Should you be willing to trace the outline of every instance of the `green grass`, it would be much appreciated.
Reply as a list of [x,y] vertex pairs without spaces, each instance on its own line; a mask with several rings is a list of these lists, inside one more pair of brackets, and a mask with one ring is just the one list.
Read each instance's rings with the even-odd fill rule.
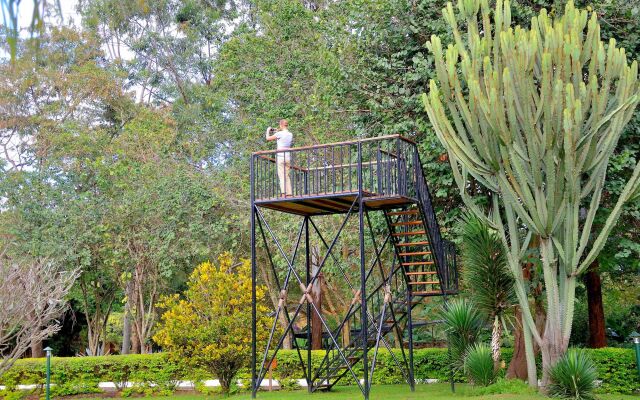
[[[514,400],[526,400],[549,399],[539,394],[484,394],[477,388],[461,384],[456,386],[456,393],[452,394],[448,384],[416,385],[416,392],[412,393],[406,385],[374,385],[371,391],[370,400],[411,400],[426,399],[430,400],[457,399],[464,399],[471,400],[475,399]],[[333,388],[332,392],[308,394],[306,390],[288,391],[276,391],[270,392],[262,391],[258,393],[258,400],[292,400],[296,399],[321,400],[329,399],[350,400],[362,400],[362,395],[358,388],[353,386]],[[212,396],[189,394],[178,394],[168,397],[160,397],[156,399],[195,400],[220,399],[225,398],[220,395]],[[639,400],[640,396],[598,394],[598,400]],[[246,392],[226,398],[233,400],[251,400],[251,394]]]

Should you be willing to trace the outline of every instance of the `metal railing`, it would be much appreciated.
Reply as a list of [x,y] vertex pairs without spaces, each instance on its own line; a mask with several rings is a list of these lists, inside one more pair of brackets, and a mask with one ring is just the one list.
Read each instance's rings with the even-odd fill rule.
[[362,178],[364,196],[403,196],[416,199],[416,188],[415,157],[416,147],[414,142],[399,135],[392,135],[376,138],[280,150],[256,152],[251,156],[254,170],[253,189],[256,201],[273,200],[288,198],[315,197],[358,193],[358,179],[360,174]]

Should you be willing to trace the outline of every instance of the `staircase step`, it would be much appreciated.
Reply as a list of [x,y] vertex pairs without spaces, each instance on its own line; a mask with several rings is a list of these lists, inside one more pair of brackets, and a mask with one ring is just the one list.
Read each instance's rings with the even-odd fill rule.
[[418,210],[414,209],[410,210],[407,210],[391,212],[388,212],[387,215],[392,216],[403,215],[407,215],[418,214]]
[[414,246],[428,245],[430,243],[427,241],[417,241],[419,242],[415,242],[397,243],[396,245],[397,247]]
[[[413,300],[410,302],[412,306],[413,305],[421,304],[423,302],[420,300]],[[399,301],[396,303],[397,305],[406,306],[407,303],[404,299],[403,301]]]
[[423,281],[421,282],[409,282],[409,285],[437,285],[441,283],[438,281]]
[[443,291],[437,290],[433,291],[416,291],[412,292],[412,295],[420,296],[429,295],[441,295]]
[[391,224],[392,227],[401,226],[407,226],[422,225],[424,221],[420,220],[415,220],[413,221],[409,221],[394,223]]
[[399,256],[408,256],[425,255],[429,255],[433,253],[429,251],[423,251],[421,252],[407,252],[399,253]]
[[426,234],[426,231],[422,230],[418,230],[420,231],[399,232],[391,234],[394,236],[402,236],[419,235]]
[[410,276],[415,275],[434,275],[438,273],[435,271],[409,271],[411,272],[406,272],[405,274]]
[[435,263],[432,261],[421,261],[417,262],[403,262],[402,265],[405,266],[425,265],[432,265]]

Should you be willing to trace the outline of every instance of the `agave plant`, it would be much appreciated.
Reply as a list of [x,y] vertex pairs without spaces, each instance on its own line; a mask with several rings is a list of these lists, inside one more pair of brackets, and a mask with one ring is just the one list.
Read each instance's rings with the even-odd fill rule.
[[463,367],[465,355],[468,349],[477,342],[481,333],[484,323],[484,319],[476,307],[469,301],[462,299],[456,299],[446,305],[441,312],[441,317],[444,321],[449,338],[452,358],[451,362],[455,368]]
[[594,363],[587,353],[582,349],[570,349],[549,371],[551,382],[547,389],[549,395],[557,397],[570,398],[577,400],[590,400],[595,398],[593,392],[595,388],[597,373]]
[[477,343],[469,348],[464,360],[464,369],[467,376],[472,383],[478,385],[487,386],[495,382],[496,377],[496,373],[492,356],[492,349],[487,345],[483,343]]
[[498,368],[500,360],[500,348],[502,340],[503,328],[506,324],[505,317],[506,312],[517,302],[514,289],[514,280],[513,276],[508,268],[506,251],[500,238],[495,231],[491,229],[487,223],[473,214],[468,214],[462,218],[462,235],[463,243],[462,252],[463,264],[465,268],[465,286],[471,291],[474,301],[479,311],[486,315],[492,326],[491,348],[494,367]]

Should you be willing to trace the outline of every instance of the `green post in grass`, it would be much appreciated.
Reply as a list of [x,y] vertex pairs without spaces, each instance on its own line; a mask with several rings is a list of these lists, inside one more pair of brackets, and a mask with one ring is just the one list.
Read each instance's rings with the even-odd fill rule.
[[50,388],[51,356],[53,348],[47,347],[43,350],[46,352],[46,389],[45,387],[46,393],[46,400],[50,400]]
[[638,332],[634,331],[630,336],[630,337],[633,341],[635,349],[636,360],[637,368],[639,376],[640,376],[640,335]]

